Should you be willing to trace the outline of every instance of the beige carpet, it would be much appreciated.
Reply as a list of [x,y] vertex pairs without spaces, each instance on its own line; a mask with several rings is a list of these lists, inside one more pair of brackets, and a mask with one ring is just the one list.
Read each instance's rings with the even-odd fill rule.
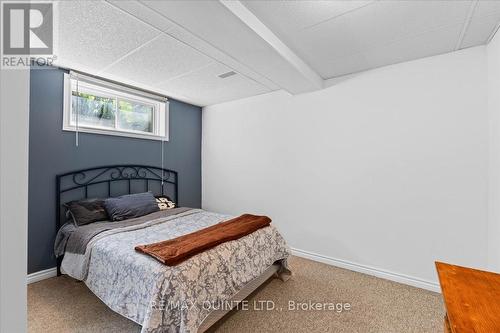
[[[444,310],[441,298],[438,294],[358,273],[299,258],[293,257],[289,262],[294,275],[290,280],[284,283],[274,278],[257,290],[249,299],[249,310],[233,311],[211,329],[212,332],[379,332],[387,333],[420,332],[442,332]],[[48,279],[28,286],[28,325],[30,333],[47,332],[139,332],[141,327],[110,310],[81,283],[66,277]],[[288,301],[303,302],[314,302],[349,303],[352,309],[339,313],[329,310],[304,310],[294,311],[288,310]],[[268,307],[274,306],[276,310],[260,311],[253,305],[266,300],[273,301]]]

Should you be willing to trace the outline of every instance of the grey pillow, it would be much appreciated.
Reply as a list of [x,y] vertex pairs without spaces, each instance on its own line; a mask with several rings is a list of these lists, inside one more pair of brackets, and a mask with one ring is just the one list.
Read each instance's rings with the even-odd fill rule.
[[145,193],[131,194],[113,198],[109,198],[104,201],[104,205],[111,220],[118,221],[143,216],[155,212],[159,210],[156,199],[151,192],[143,192]]
[[108,215],[104,206],[104,200],[95,198],[93,199],[89,199],[77,200],[66,203],[63,205],[67,210],[67,217],[73,221],[75,225],[80,226],[94,222],[99,221],[108,220]]

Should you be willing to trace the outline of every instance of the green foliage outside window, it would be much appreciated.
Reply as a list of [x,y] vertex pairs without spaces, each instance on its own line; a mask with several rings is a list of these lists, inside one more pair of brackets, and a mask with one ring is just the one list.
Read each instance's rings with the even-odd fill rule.
[[148,105],[130,102],[125,100],[120,100],[118,101],[120,115],[119,116],[119,127],[122,128],[132,130],[148,132],[153,132],[153,123],[152,119],[153,111],[153,107]]
[[[114,127],[115,112],[116,108],[116,103],[115,99],[91,95],[92,94],[79,93],[73,92],[72,104],[72,109],[78,113],[78,121],[83,124],[98,125],[108,127]],[[74,120],[76,118],[74,114],[73,116]]]
[[119,113],[118,120],[118,128],[121,129],[139,131],[153,133],[153,106],[125,100],[117,100],[114,98],[103,97],[85,93],[72,91],[72,108],[75,112],[73,114],[73,123],[77,120],[75,114],[78,113],[78,121],[80,125],[85,125],[115,128],[115,120],[117,109]]

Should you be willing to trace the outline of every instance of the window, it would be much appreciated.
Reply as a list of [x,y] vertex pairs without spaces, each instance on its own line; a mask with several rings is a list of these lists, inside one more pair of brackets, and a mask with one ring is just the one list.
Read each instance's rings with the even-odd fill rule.
[[141,91],[78,74],[78,78],[69,74],[65,74],[63,130],[86,132],[94,133],[162,140],[168,140],[168,103],[160,97],[148,94]]

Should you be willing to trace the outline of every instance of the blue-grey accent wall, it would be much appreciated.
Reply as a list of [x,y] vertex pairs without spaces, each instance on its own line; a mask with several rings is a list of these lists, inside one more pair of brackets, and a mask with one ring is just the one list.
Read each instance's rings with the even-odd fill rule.
[[[56,230],[55,223],[55,176],[60,173],[95,166],[115,164],[141,164],[161,166],[161,141],[94,134],[80,133],[78,147],[75,146],[75,132],[62,131],[63,107],[63,81],[64,69],[32,69],[30,87],[30,127],[29,152],[28,273],[55,267],[56,263],[53,253],[53,246]],[[179,172],[179,202],[181,206],[201,207],[201,108],[170,99],[170,141],[165,143],[165,167]]]

